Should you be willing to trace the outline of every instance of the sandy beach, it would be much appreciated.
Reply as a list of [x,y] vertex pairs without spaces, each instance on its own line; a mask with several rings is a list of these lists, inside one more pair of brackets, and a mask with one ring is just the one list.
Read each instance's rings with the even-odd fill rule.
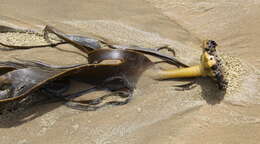
[[[58,0],[54,1],[48,0],[25,0],[21,1],[11,0],[2,0],[0,6],[0,25],[4,25],[24,29],[31,29],[41,32],[45,25],[51,25],[69,34],[76,34],[91,37],[101,36],[116,44],[129,45],[136,45],[151,48],[168,45],[176,51],[177,59],[189,65],[194,65],[200,63],[201,46],[202,40],[207,39],[215,40],[219,44],[218,48],[220,55],[225,62],[226,70],[228,74],[229,86],[225,94],[219,92],[212,81],[207,78],[201,78],[195,88],[187,91],[176,91],[173,85],[181,83],[177,81],[157,81],[152,79],[148,76],[153,72],[149,70],[145,72],[139,81],[132,102],[122,106],[107,107],[89,112],[70,109],[58,102],[31,107],[25,110],[10,114],[0,116],[0,144],[117,144],[236,144],[240,143],[255,144],[260,142],[260,48],[258,48],[260,44],[260,0],[238,0],[234,1],[222,0],[217,1],[207,0],[126,0],[119,1],[113,0],[80,0],[68,1]],[[13,60],[17,58],[29,60],[40,60],[50,64],[59,65],[79,64],[86,62],[85,58],[73,52],[81,53],[79,50],[70,45],[62,45],[57,48],[52,47],[14,51],[0,51],[1,61]],[[40,36],[30,34],[14,33],[0,33],[0,42],[17,45],[29,45],[46,44],[45,40]]]

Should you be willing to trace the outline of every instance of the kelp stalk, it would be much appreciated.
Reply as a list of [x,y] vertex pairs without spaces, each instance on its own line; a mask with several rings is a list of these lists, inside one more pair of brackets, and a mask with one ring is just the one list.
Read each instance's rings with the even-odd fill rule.
[[157,79],[161,79],[180,78],[197,77],[202,76],[208,76],[215,80],[220,90],[221,89],[226,89],[227,85],[227,83],[224,77],[224,73],[222,69],[222,63],[218,56],[217,56],[215,47],[217,46],[216,42],[215,42],[211,40],[205,40],[202,47],[203,48],[203,52],[201,56],[201,63],[198,65],[185,68],[181,68],[172,70],[161,70],[157,73],[159,74],[154,77]]

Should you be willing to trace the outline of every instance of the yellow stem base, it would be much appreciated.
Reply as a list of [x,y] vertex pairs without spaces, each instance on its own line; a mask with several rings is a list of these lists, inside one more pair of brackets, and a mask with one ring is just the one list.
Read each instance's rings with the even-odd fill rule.
[[206,76],[207,74],[204,69],[202,65],[195,65],[197,66],[193,66],[186,68],[182,68],[171,70],[162,70],[157,73],[156,79],[162,79],[179,78],[186,78],[193,77]]

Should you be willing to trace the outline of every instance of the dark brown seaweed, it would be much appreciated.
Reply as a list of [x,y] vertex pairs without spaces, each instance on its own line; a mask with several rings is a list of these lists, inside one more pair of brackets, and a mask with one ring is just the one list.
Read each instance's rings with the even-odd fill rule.
[[[130,46],[118,45],[114,45],[110,42],[104,38],[95,39],[82,36],[70,35],[66,34],[63,32],[51,26],[47,25],[43,31],[44,31],[44,38],[48,41],[50,42],[48,35],[49,33],[54,34],[62,40],[64,40],[62,42],[47,44],[47,45],[27,46],[17,46],[4,44],[0,42],[0,46],[1,45],[10,49],[6,49],[0,48],[3,50],[7,50],[28,49],[34,48],[49,47],[54,47],[59,45],[68,43],[74,46],[79,49],[83,52],[88,54],[90,52],[101,48],[101,43],[113,49],[116,49],[131,50],[139,52],[157,57],[163,60],[168,63],[175,65],[179,67],[187,67],[187,65],[181,62],[175,58],[175,52],[174,50],[169,48],[166,46],[161,47],[156,49],[147,48],[143,48],[138,46]],[[170,56],[163,54],[158,51],[162,49],[167,49],[173,53],[174,55]],[[3,31],[8,31],[8,29],[13,29],[10,31],[24,31],[22,30],[10,28],[5,28],[5,26],[1,26],[3,27]]]
[[[102,88],[114,92],[119,91],[123,91],[131,93],[135,87],[135,85],[141,75],[152,63],[149,59],[142,54],[132,51],[115,50],[107,49],[103,49],[94,51],[89,54],[89,60],[91,64],[80,65],[72,68],[65,69],[61,69],[50,67],[46,65],[39,65],[16,63],[2,62],[3,65],[6,64],[5,69],[10,68],[10,71],[0,76],[0,103],[12,101],[21,99],[42,88],[47,87],[51,84],[64,79],[78,79],[86,83],[90,84],[94,86],[98,89]],[[118,60],[122,62],[115,64],[98,64],[105,60]],[[64,99],[69,100],[68,98],[64,94]],[[62,97],[62,94],[59,95]]]
[[[86,53],[89,53],[94,50],[99,49],[101,48],[100,43],[102,43],[106,45],[111,48],[116,49],[131,50],[136,51],[154,56],[162,59],[167,62],[175,65],[179,67],[179,66],[183,67],[187,67],[187,65],[177,60],[176,58],[165,55],[159,52],[157,52],[161,49],[167,48],[165,46],[155,49],[143,48],[138,46],[134,46],[114,45],[110,43],[112,42],[109,42],[106,40],[101,39],[101,38],[98,40],[82,36],[68,35],[55,28],[50,26],[46,26],[45,30],[44,28],[45,35],[44,33],[45,39],[48,39],[47,35],[48,33],[52,33],[54,34],[66,42],[67,42],[73,45],[78,48],[82,51]],[[172,50],[173,53],[175,54],[174,50]]]
[[[61,42],[35,46],[17,46],[0,43],[4,48],[0,48],[3,50],[12,50],[27,49],[45,47],[54,47],[61,44],[69,43],[88,55],[88,60],[89,64],[84,64],[65,66],[57,66],[51,65],[38,61],[34,61],[18,60],[21,62],[0,62],[0,104],[24,99],[36,91],[41,91],[65,101],[67,106],[77,109],[84,110],[93,110],[108,105],[120,105],[125,104],[131,100],[132,93],[138,80],[141,75],[147,68],[155,63],[151,62],[144,54],[151,55],[161,59],[165,62],[181,67],[187,67],[187,65],[179,61],[175,57],[175,51],[166,46],[155,49],[144,48],[137,46],[132,46],[114,45],[104,38],[96,39],[80,36],[66,34],[55,28],[50,26],[45,26],[43,37],[50,42],[48,35],[50,33],[55,35],[61,39]],[[102,90],[110,91],[111,93],[92,100],[78,101],[74,101],[73,99],[87,92]],[[93,87],[71,94],[63,94],[70,88],[70,80],[77,80],[92,85]],[[11,32],[31,33],[41,35],[43,35],[35,31],[18,29],[4,26],[0,26],[0,33]],[[123,99],[122,101],[111,101],[104,103],[102,102],[111,95],[116,95]],[[162,49],[167,49],[174,54],[172,57],[158,52]],[[120,63],[112,64],[104,64],[100,62],[107,60],[116,60]],[[102,49],[101,44],[106,45],[109,49]]]
[[94,50],[101,48],[101,46],[98,40],[86,37],[73,35],[68,35],[64,33],[59,30],[58,30],[53,27],[47,25],[44,30],[44,37],[47,41],[49,39],[48,37],[48,33],[50,33],[54,34],[58,37],[66,42],[67,42],[78,48],[82,51],[86,53],[88,53]]

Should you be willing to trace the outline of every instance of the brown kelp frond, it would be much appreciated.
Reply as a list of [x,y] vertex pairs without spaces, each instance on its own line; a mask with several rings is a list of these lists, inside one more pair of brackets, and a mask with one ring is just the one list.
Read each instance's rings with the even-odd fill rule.
[[28,67],[27,66],[21,63],[9,61],[5,61],[7,62],[0,62],[0,76],[8,72],[19,69],[24,68]]
[[196,84],[196,80],[193,80],[193,81],[183,84],[178,85],[174,85],[175,88],[176,86],[175,90],[179,91],[190,90],[196,87],[198,85],[194,85]]
[[[5,44],[0,42],[4,50],[9,50],[26,49],[46,47],[54,47],[61,44],[69,43],[88,55],[87,57],[89,64],[83,64],[64,66],[57,66],[48,64],[38,61],[17,60],[21,62],[4,62],[0,63],[0,103],[10,102],[16,100],[24,99],[29,95],[39,90],[67,101],[71,101],[67,105],[75,108],[77,102],[68,97],[77,97],[84,93],[83,91],[73,94],[63,94],[70,88],[70,80],[78,80],[93,86],[93,89],[100,90],[107,90],[120,95],[127,92],[128,98],[118,103],[112,101],[102,104],[104,99],[94,100],[92,101],[100,101],[99,106],[88,106],[91,104],[90,99],[87,103],[78,102],[77,109],[95,109],[108,104],[111,105],[120,105],[128,102],[138,79],[140,76],[147,68],[155,63],[151,62],[144,54],[150,55],[161,59],[165,62],[180,67],[188,67],[187,65],[179,61],[175,57],[175,51],[167,46],[152,49],[150,48],[144,48],[137,46],[131,46],[115,45],[104,39],[94,39],[86,37],[66,34],[59,30],[50,26],[46,26],[42,34],[34,31],[17,29],[3,26],[0,26],[0,32],[10,32],[31,33],[39,35],[51,44],[36,45],[32,46],[18,46]],[[55,34],[59,39],[57,43],[52,43],[49,34]],[[173,56],[166,55],[159,52],[163,49],[167,49]],[[115,60],[120,63],[105,63],[110,60]],[[102,49],[101,44],[106,46],[111,49]]]
[[0,102],[6,102],[22,98],[33,92],[38,89],[38,87],[42,85],[44,83],[49,81],[54,77],[62,71],[50,71],[42,70],[39,68],[24,68],[22,69],[14,70],[5,74],[0,76],[0,85],[1,91],[8,91],[8,93],[0,95]]
[[158,48],[156,48],[157,51],[164,50],[165,49],[172,53],[173,56],[176,56],[176,53],[174,49],[169,47],[168,45],[164,45],[166,46],[162,46]]
[[[78,73],[75,75],[71,75],[71,77],[96,85],[98,82],[98,85],[103,84],[109,84],[105,87],[107,87],[112,90],[119,86],[117,85],[111,84],[111,85],[106,82],[106,81],[110,81],[115,80],[119,78],[123,79],[127,84],[129,88],[130,87],[134,88],[137,81],[140,76],[149,66],[153,64],[149,59],[142,54],[133,51],[119,50],[104,49],[100,49],[90,53],[88,59],[88,60],[91,64],[89,65],[94,66],[85,71],[84,69],[80,69]],[[100,62],[105,61],[106,60],[117,60],[122,61],[118,64],[104,64]],[[90,79],[85,76],[87,75],[91,76],[96,78],[94,79]],[[112,87],[115,86],[115,88]]]
[[[66,34],[55,28],[51,26],[46,26],[44,30],[44,36],[47,41],[48,39],[48,33],[50,33],[54,34],[64,41],[69,43],[78,48],[82,51],[88,54],[92,51],[96,50],[101,48],[101,43],[113,49],[131,50],[139,52],[157,57],[171,64],[173,64],[179,67],[187,67],[187,65],[181,62],[174,57],[175,56],[175,52],[174,50],[169,48],[166,46],[161,47],[156,49],[144,48],[137,46],[132,46],[114,45],[112,44],[105,39],[95,39],[81,36],[71,35]],[[162,49],[169,49],[167,50],[173,53],[173,56],[168,56],[159,52]]]
[[[118,91],[116,92],[112,92],[109,94],[104,95],[95,99],[83,101],[69,101],[65,103],[65,105],[71,108],[79,110],[88,111],[93,111],[98,109],[109,105],[116,106],[127,104],[131,99],[132,97],[132,92],[126,91]],[[117,96],[121,98],[121,100],[119,101],[107,101],[105,100],[111,96]]]
[[[16,60],[21,62],[23,66],[24,65],[38,67],[45,68],[60,69],[66,69],[78,67],[83,65],[85,64],[77,64],[62,66],[48,64],[40,61],[27,60],[23,60],[18,58],[15,58]],[[1,61],[0,63],[1,65]]]
[[[181,62],[175,58],[176,57],[166,55],[159,52],[162,49],[166,49],[166,47],[165,46],[155,49],[148,48],[144,48],[137,46],[130,46],[114,45],[109,45],[110,48],[118,49],[129,50],[137,51],[143,53],[157,57],[163,60],[168,63],[175,65],[179,67],[188,67],[187,65]],[[170,51],[175,55],[175,51],[173,50]],[[168,50],[171,48],[167,48]]]
[[[63,69],[57,68],[40,63],[26,62],[21,66],[9,62],[2,63],[14,68],[14,69],[0,76],[0,103],[12,101],[22,99],[26,97],[34,92],[44,88],[49,90],[49,92],[56,91],[56,95],[59,95],[59,97],[68,97],[62,94],[68,89],[62,87],[70,84],[66,82],[71,79],[77,79],[81,81],[94,86],[99,89],[104,89],[115,92],[118,91],[122,91],[122,89],[131,93],[135,87],[135,85],[141,75],[152,63],[149,59],[142,54],[132,51],[115,50],[105,49],[101,50],[96,50],[89,54],[89,58],[90,64],[81,65],[70,68]],[[106,64],[100,63],[105,60],[120,60],[121,62],[117,64]]]
[[44,31],[44,38],[47,40],[49,40],[48,33],[50,33],[54,34],[61,39],[80,49],[82,51],[86,53],[90,53],[88,52],[101,48],[101,46],[98,40],[86,37],[73,35],[68,35],[53,27],[47,25],[43,31]]
[[[54,47],[61,44],[65,44],[68,43],[74,46],[79,49],[83,52],[88,54],[95,50],[100,49],[101,49],[101,44],[105,45],[110,48],[115,49],[130,50],[135,51],[154,56],[163,60],[168,63],[175,65],[178,67],[188,67],[187,65],[181,62],[175,58],[175,51],[167,46],[163,46],[155,49],[149,48],[144,48],[137,46],[133,46],[115,45],[110,42],[107,39],[103,38],[97,39],[74,35],[65,34],[65,33],[51,26],[47,25],[43,31],[44,33],[43,35],[45,40],[52,44],[50,44],[30,46],[20,46],[10,45],[4,44],[0,42],[0,46],[1,45],[8,48],[8,49],[4,48],[0,48],[3,50],[7,50],[28,49],[34,48],[49,47]],[[57,36],[57,37],[61,39],[61,42],[53,43],[51,42],[49,38],[49,34],[53,34]],[[171,52],[174,56],[170,56],[160,53],[159,51],[163,49],[166,49]],[[23,31],[18,29],[6,28],[4,26],[2,31],[6,32],[10,29],[10,31]]]

